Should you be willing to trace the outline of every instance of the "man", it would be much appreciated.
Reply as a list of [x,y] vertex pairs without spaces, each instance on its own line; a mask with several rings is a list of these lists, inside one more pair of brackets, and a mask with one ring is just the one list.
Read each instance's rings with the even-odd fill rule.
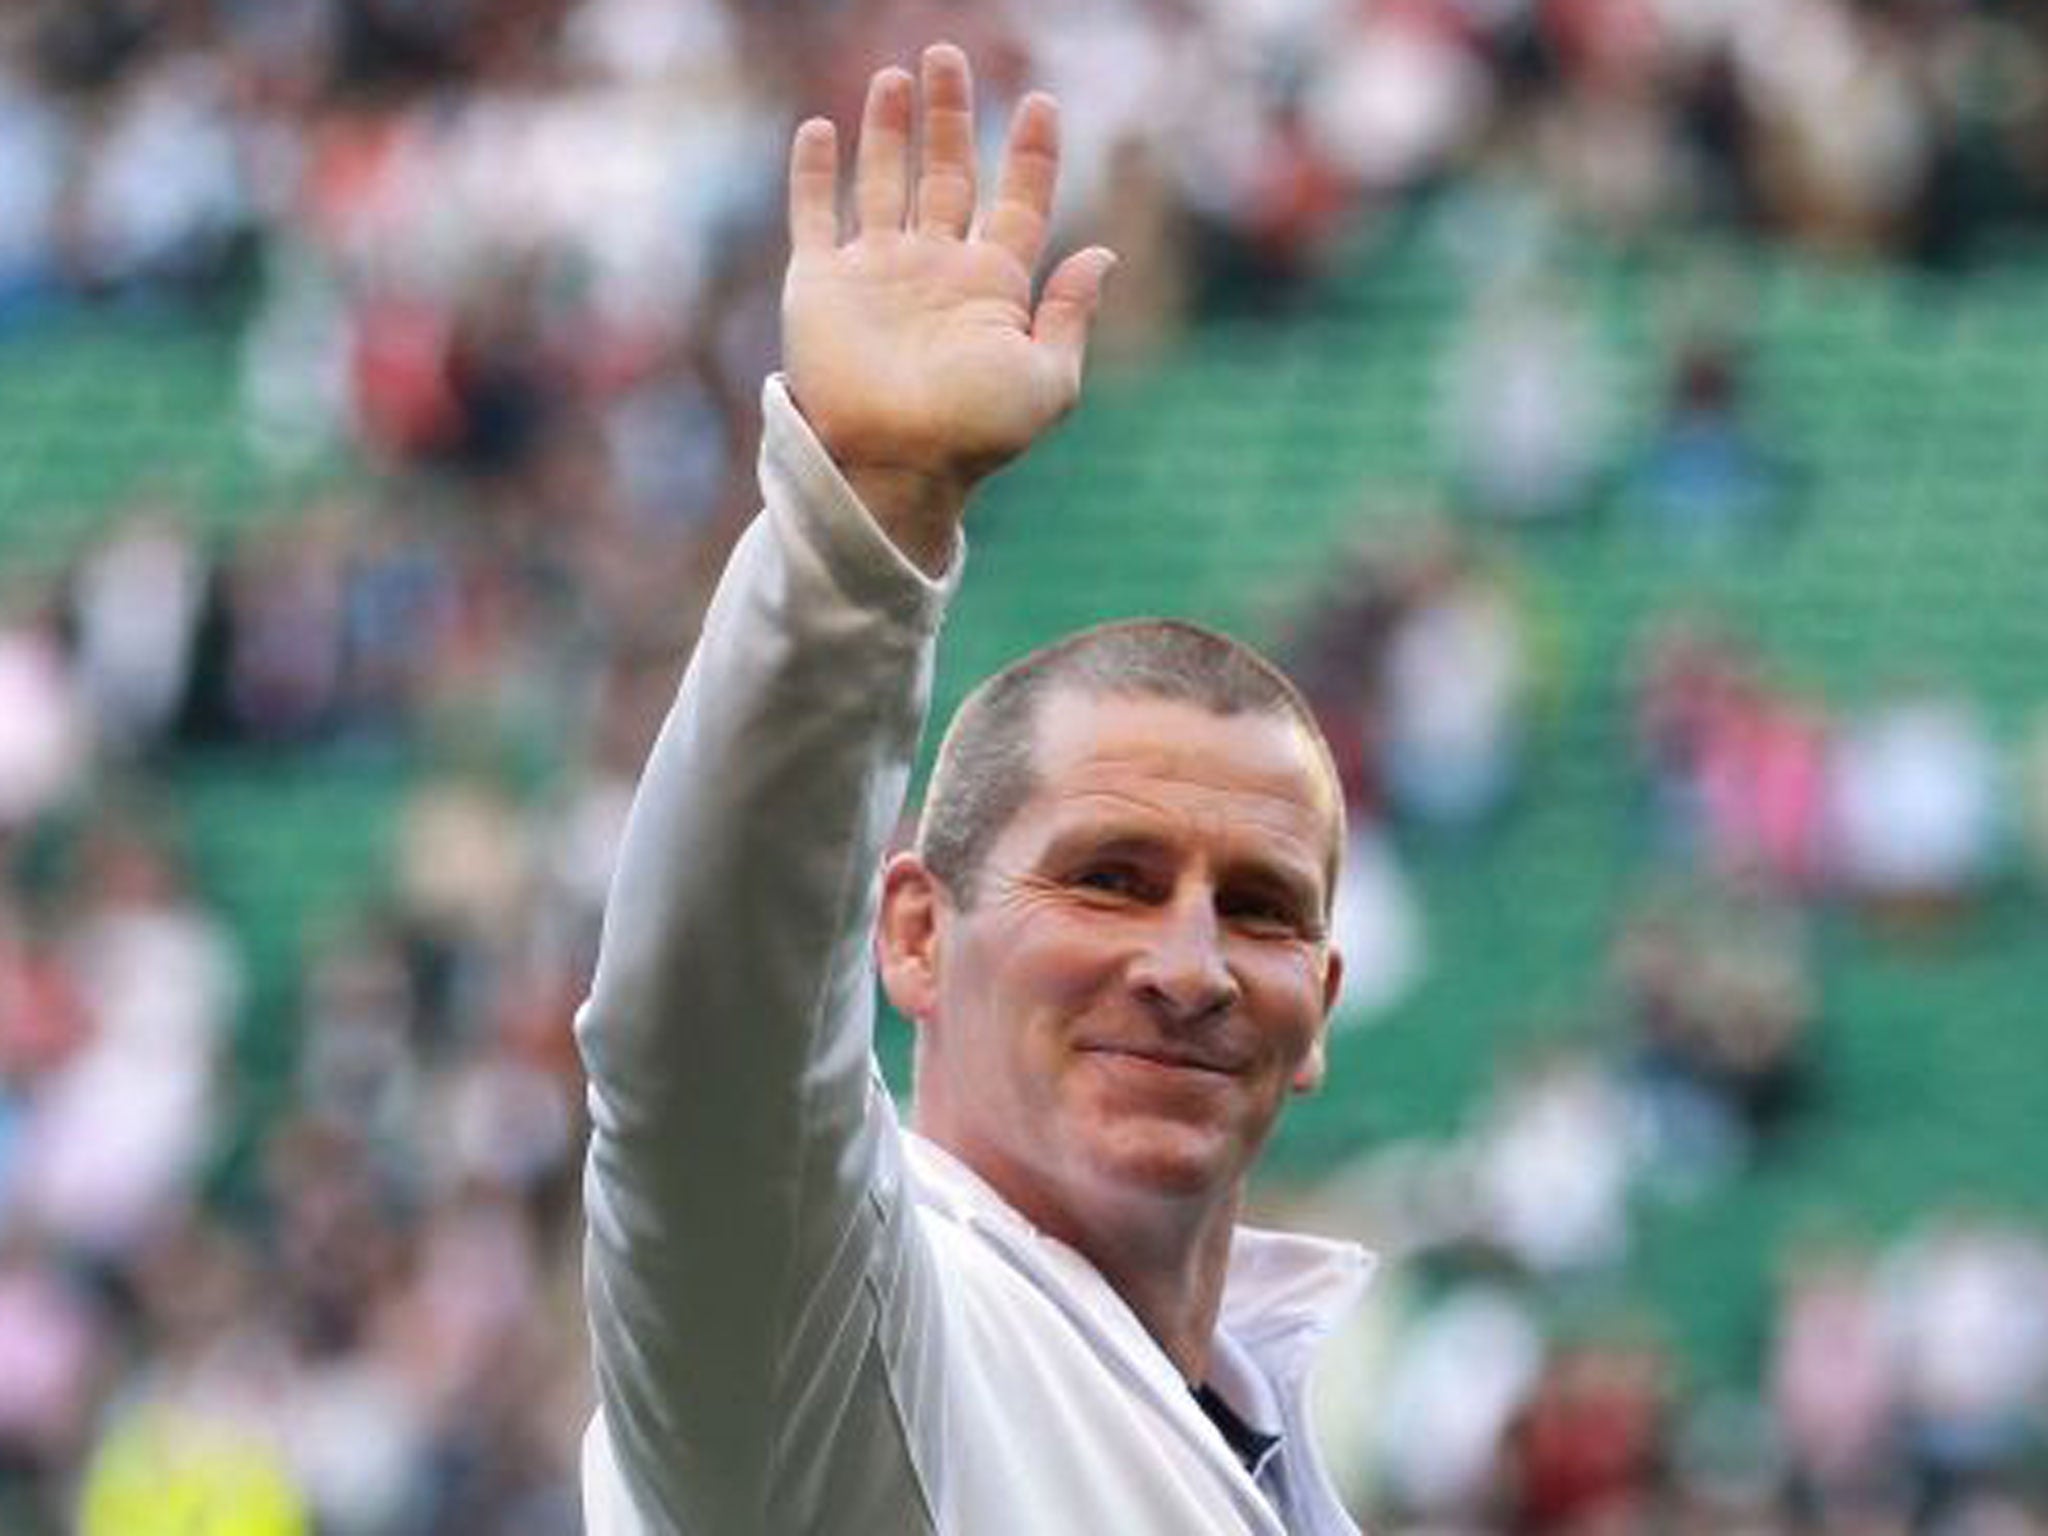
[[[586,1508],[593,1533],[1169,1536],[1352,1532],[1314,1457],[1302,1394],[1311,1348],[1364,1282],[1357,1250],[1236,1227],[1245,1174],[1289,1092],[1315,1086],[1340,967],[1324,933],[1342,817],[1329,758],[1293,691],[1249,651],[1192,626],[1153,622],[1090,632],[1003,673],[968,703],[942,751],[916,850],[875,871],[899,812],[927,699],[934,633],[958,572],[967,493],[1071,407],[1109,252],[1087,249],[1059,263],[1031,303],[1058,164],[1055,104],[1033,95],[1017,109],[994,194],[976,226],[970,80],[959,50],[935,46],[911,76],[885,69],[870,83],[853,177],[853,237],[839,238],[834,129],[807,121],[792,146],[785,380],[765,390],[764,513],[736,550],[633,810],[580,1041],[591,1082],[587,1279],[601,1405],[585,1447]],[[869,1055],[875,973],[917,1031],[914,1135],[901,1130]]]

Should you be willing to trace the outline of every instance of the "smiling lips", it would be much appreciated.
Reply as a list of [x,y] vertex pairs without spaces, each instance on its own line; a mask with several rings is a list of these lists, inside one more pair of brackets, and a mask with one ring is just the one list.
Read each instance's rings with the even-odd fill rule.
[[1196,1072],[1225,1077],[1240,1075],[1246,1068],[1238,1059],[1215,1052],[1205,1052],[1171,1044],[1092,1043],[1079,1047],[1082,1054],[1107,1056],[1154,1068]]

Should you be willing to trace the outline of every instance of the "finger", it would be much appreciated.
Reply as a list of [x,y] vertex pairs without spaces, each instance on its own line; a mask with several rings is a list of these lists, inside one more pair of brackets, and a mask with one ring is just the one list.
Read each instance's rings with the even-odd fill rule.
[[965,53],[951,44],[939,44],[926,49],[921,62],[923,113],[922,163],[917,184],[917,227],[921,232],[958,238],[966,234],[973,210],[975,195],[974,136],[971,75]]
[[1107,279],[1119,259],[1106,247],[1094,246],[1069,256],[1056,267],[1046,282],[1033,318],[1033,338],[1049,351],[1061,365],[1071,390],[1078,392],[1089,332]]
[[1020,102],[1013,119],[1000,170],[996,196],[984,222],[983,237],[1009,249],[1027,269],[1034,267],[1043,251],[1057,178],[1060,152],[1058,107],[1052,96],[1033,91]]
[[856,155],[855,180],[855,205],[861,233],[901,231],[908,201],[907,160],[910,136],[913,89],[910,74],[899,67],[881,69],[872,77],[866,99]]
[[838,239],[837,207],[838,149],[836,128],[829,119],[811,118],[798,127],[792,141],[789,169],[788,210],[790,240],[793,251],[831,249]]

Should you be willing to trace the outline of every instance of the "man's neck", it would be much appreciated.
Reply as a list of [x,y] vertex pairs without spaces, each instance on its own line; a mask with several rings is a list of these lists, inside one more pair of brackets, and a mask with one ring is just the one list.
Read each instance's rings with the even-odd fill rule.
[[1212,1339],[1220,1311],[1241,1195],[1239,1189],[1205,1197],[1174,1199],[1143,1190],[1121,1199],[1109,1194],[1083,1207],[1071,1201],[1054,1204],[1033,1198],[1034,1187],[1024,1182],[1008,1189],[998,1170],[975,1169],[985,1182],[1038,1229],[1070,1246],[1093,1265],[1192,1387],[1206,1380]]
[[1156,1247],[1141,1247],[1127,1230],[1118,1230],[1113,1242],[1091,1243],[1086,1232],[1065,1238],[1097,1268],[1192,1388],[1206,1382],[1213,1339],[1226,1279],[1237,1204],[1214,1208],[1205,1223]]
[[1242,1201],[1242,1186],[1172,1196],[1151,1188],[1124,1189],[1100,1180],[1055,1194],[1046,1180],[1003,1158],[1002,1151],[956,1135],[920,1101],[917,1131],[968,1169],[1035,1228],[1074,1249],[1097,1270],[1192,1387],[1206,1380],[1211,1343],[1221,1306],[1235,1228]]

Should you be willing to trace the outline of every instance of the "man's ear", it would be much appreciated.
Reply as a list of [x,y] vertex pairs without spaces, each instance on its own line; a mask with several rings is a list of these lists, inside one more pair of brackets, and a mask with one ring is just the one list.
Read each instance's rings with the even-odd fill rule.
[[896,854],[884,868],[875,940],[877,967],[884,990],[893,1007],[919,1027],[929,1022],[936,1008],[939,910],[943,894],[936,878],[914,851]]
[[1321,1087],[1327,1068],[1326,1052],[1332,1013],[1341,991],[1343,964],[1341,953],[1333,947],[1325,951],[1322,987],[1322,1014],[1315,1042],[1296,1070],[1291,1080],[1291,1089],[1297,1093],[1313,1093]]

